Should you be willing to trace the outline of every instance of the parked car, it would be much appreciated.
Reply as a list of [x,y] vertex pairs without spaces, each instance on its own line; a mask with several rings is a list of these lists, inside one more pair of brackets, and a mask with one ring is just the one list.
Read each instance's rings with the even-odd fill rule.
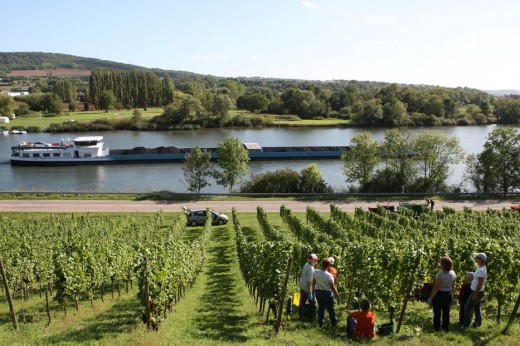
[[[207,217],[208,211],[207,209],[202,209],[192,210],[191,208],[183,207],[187,216],[187,225],[193,226],[204,225],[206,221]],[[212,225],[223,225],[228,223],[229,219],[227,215],[220,213],[216,211],[210,210]]]

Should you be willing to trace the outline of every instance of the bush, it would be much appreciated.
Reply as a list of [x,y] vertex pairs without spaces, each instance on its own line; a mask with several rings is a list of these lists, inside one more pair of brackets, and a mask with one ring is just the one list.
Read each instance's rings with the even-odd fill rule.
[[252,176],[249,181],[245,182],[241,187],[240,191],[244,193],[295,193],[299,192],[299,174],[295,171],[291,169],[284,169],[271,172],[267,172]]
[[473,121],[465,117],[463,118],[456,119],[456,122],[458,126],[467,126],[475,124],[473,122]]
[[72,132],[95,131],[113,131],[114,127],[110,123],[108,120],[103,119],[97,120],[89,123],[83,122],[74,122],[70,121],[60,124],[51,124],[46,130],[46,132]]
[[249,180],[242,185],[240,191],[244,193],[331,193],[334,191],[324,181],[319,170],[315,164],[311,164],[299,173],[291,169],[285,169],[254,175]]
[[41,130],[39,126],[28,126],[26,129],[27,132],[37,133],[42,131]]
[[295,115],[277,115],[276,118],[277,120],[282,121],[300,121],[302,120],[299,116]]
[[260,115],[256,115],[251,118],[251,123],[256,126],[265,125],[270,125],[274,122],[272,117],[270,116]]
[[22,105],[24,106],[20,106],[14,110],[14,115],[15,113],[16,117],[23,117],[27,116],[31,114],[36,114],[32,112],[31,112],[28,105]]

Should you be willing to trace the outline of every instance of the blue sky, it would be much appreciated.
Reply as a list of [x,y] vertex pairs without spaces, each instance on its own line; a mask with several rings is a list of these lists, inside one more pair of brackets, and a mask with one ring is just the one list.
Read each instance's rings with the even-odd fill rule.
[[2,1],[0,52],[35,51],[62,53],[104,59],[150,67],[179,70],[230,77],[247,76],[326,80],[349,79],[449,86],[465,86],[483,89],[520,89],[520,0],[356,0],[267,0],[173,1],[159,0],[149,1],[119,0],[57,1],[25,0],[21,1]]

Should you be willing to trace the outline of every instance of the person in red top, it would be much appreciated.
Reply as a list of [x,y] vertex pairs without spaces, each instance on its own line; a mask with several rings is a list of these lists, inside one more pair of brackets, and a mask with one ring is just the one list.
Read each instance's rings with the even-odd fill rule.
[[334,278],[334,285],[337,286],[337,271],[333,266],[335,262],[334,257],[329,257],[328,260],[330,261],[330,265],[327,269],[328,272],[331,273]]
[[466,272],[465,282],[463,284],[460,289],[458,297],[458,302],[460,306],[459,313],[459,326],[462,326],[463,322],[464,312],[464,308],[467,301],[471,294],[470,284],[473,279],[473,273],[471,272]]
[[370,303],[367,299],[363,299],[360,304],[362,311],[353,312],[349,315],[356,320],[356,325],[354,330],[353,337],[364,338],[373,338],[376,336],[375,329],[375,320],[376,316],[374,312],[369,311],[371,307]]

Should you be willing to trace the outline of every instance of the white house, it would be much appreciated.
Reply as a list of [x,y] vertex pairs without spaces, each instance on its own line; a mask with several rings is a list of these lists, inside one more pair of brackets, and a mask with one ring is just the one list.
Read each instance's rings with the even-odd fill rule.
[[10,121],[8,117],[0,117],[0,123],[9,123]]

